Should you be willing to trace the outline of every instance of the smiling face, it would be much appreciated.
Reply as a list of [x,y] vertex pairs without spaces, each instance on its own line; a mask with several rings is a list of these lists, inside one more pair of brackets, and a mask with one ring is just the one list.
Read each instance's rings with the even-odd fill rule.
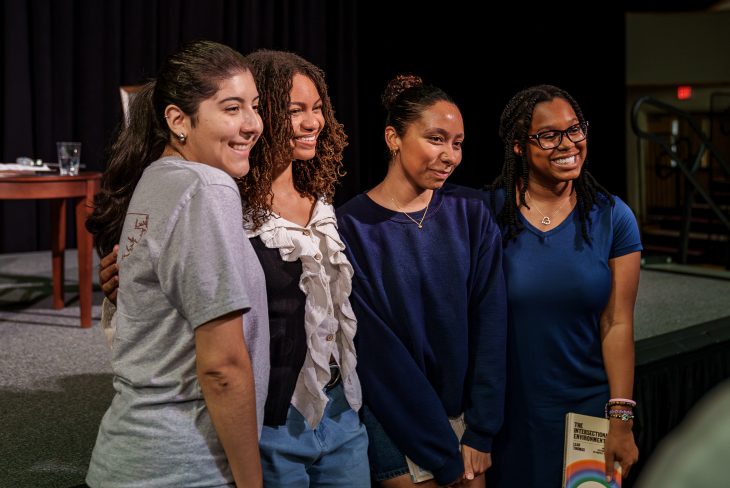
[[317,139],[325,125],[324,116],[322,110],[323,103],[315,85],[309,77],[296,73],[292,79],[292,88],[290,94],[289,111],[294,137],[291,141],[292,159],[306,161],[315,158]]
[[183,155],[189,160],[209,165],[222,170],[234,177],[244,176],[249,171],[249,156],[251,149],[260,135],[263,127],[262,120],[258,113],[258,102],[259,96],[251,71],[237,73],[221,82],[218,91],[211,97],[201,102],[196,113],[194,127],[190,116],[186,116],[187,139],[182,150]]
[[[546,150],[541,148],[535,139],[530,139],[527,144],[529,173],[530,180],[543,186],[549,187],[578,178],[587,154],[587,139],[574,143],[564,133],[561,142],[556,148]],[[542,133],[546,131],[563,131],[580,122],[575,112],[569,102],[562,98],[554,98],[553,100],[542,102],[535,105],[529,131],[530,135]],[[519,146],[515,145],[515,153],[520,154]]]
[[462,160],[462,145],[464,138],[464,128],[462,116],[457,106],[447,101],[438,101],[422,112],[421,116],[410,124],[402,137],[397,135],[394,128],[390,126],[386,128],[386,140],[390,149],[397,149],[397,154],[392,164],[399,165],[393,168],[400,172],[418,189],[423,190],[440,188]]

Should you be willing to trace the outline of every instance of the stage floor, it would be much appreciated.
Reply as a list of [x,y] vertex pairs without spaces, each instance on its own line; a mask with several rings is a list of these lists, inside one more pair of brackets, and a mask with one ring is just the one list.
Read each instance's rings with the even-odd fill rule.
[[730,318],[730,279],[713,278],[642,269],[635,313],[635,340],[639,341],[645,339],[723,318]]

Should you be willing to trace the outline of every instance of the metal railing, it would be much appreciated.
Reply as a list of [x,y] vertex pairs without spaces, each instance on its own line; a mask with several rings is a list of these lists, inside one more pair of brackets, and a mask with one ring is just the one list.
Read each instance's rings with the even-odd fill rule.
[[[658,145],[666,154],[684,177],[685,186],[683,208],[683,218],[680,231],[680,261],[686,264],[689,242],[692,207],[695,193],[699,195],[706,203],[730,234],[730,219],[715,201],[697,178],[697,173],[701,166],[701,160],[707,151],[730,179],[730,166],[702,130],[698,123],[689,113],[652,97],[645,96],[638,99],[633,103],[631,120],[632,128],[638,138],[645,139]],[[686,123],[696,137],[699,142],[699,148],[693,156],[690,152],[685,158],[677,151],[677,146],[667,141],[666,135],[648,132],[639,127],[639,114],[646,106],[651,107],[664,114],[669,114]]]

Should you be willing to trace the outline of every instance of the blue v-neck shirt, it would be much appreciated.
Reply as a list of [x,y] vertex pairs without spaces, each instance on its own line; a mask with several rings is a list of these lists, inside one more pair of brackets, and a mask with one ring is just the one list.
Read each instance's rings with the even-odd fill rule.
[[[640,236],[634,215],[628,206],[616,196],[613,207],[606,197],[599,196],[599,202],[591,209],[590,244],[583,239],[577,209],[554,229],[543,232],[518,214],[525,229],[504,248],[503,262],[509,307],[507,396],[504,426],[495,442],[489,486],[505,487],[524,486],[559,486],[561,482],[565,413],[573,412],[603,417],[603,405],[609,398],[609,387],[603,360],[599,320],[610,296],[612,281],[608,260],[642,250]],[[497,210],[502,208],[505,193],[499,190],[496,195]]]

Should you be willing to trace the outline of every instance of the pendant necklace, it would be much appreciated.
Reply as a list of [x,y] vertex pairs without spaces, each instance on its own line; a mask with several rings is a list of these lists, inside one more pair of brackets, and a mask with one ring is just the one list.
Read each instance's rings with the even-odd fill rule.
[[398,210],[402,212],[405,216],[418,226],[419,230],[423,228],[423,223],[427,214],[429,207],[430,203],[430,199],[426,206],[423,214],[420,220],[417,220],[411,217],[398,203],[392,195],[391,200]]
[[[541,224],[548,226],[552,224],[551,218],[543,213],[534,202],[534,200],[526,189],[526,196],[532,201],[535,208],[542,216]],[[560,210],[569,202],[570,202],[573,196],[569,196],[569,197],[558,209],[553,212],[553,216],[557,215]]]

